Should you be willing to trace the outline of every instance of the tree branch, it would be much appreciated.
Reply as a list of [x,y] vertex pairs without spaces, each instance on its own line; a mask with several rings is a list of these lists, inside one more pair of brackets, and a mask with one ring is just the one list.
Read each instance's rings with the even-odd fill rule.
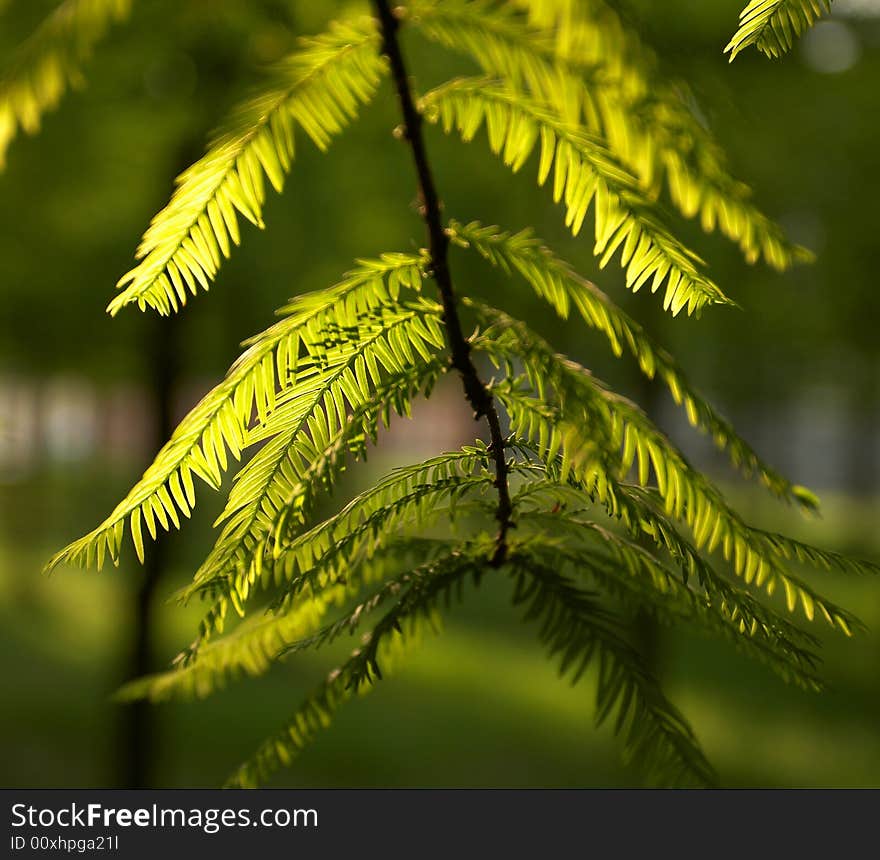
[[442,222],[442,205],[435,185],[422,134],[422,118],[415,107],[404,60],[397,36],[399,23],[387,0],[374,0],[383,39],[383,51],[390,63],[392,76],[403,116],[404,135],[409,145],[417,172],[421,204],[420,211],[427,228],[432,275],[438,287],[444,312],[444,319],[453,365],[461,377],[466,398],[474,410],[476,418],[485,417],[489,428],[491,441],[490,448],[494,460],[499,501],[496,513],[499,529],[491,562],[495,567],[503,564],[507,556],[507,533],[511,526],[512,510],[508,480],[508,468],[505,456],[505,442],[495,401],[480,378],[471,358],[470,346],[463,333],[448,263],[449,239]]

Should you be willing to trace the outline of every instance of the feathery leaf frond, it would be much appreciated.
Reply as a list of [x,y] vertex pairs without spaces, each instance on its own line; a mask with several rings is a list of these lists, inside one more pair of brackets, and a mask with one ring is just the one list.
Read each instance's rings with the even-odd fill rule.
[[457,552],[422,570],[401,578],[396,585],[406,590],[373,628],[365,644],[354,651],[348,660],[332,672],[298,709],[283,729],[264,742],[251,759],[244,763],[227,781],[227,787],[255,787],[264,782],[277,769],[287,765],[310,743],[321,728],[325,728],[339,706],[357,694],[369,691],[388,669],[388,662],[398,660],[411,641],[418,636],[425,625],[436,628],[438,621],[438,605],[442,599],[448,604],[466,576],[474,570],[475,560],[466,552]]
[[714,785],[714,774],[686,720],[668,700],[638,654],[617,629],[612,615],[600,607],[593,594],[582,591],[571,580],[527,553],[522,560],[514,559],[512,563],[516,572],[514,603],[526,607],[526,619],[540,623],[539,634],[551,656],[559,658],[560,674],[570,676],[575,683],[593,661],[598,665],[597,710],[596,720],[599,725],[613,717],[615,734],[622,738],[626,757],[637,760],[640,768],[662,785]]
[[69,86],[78,87],[83,85],[82,66],[91,54],[93,48],[113,22],[123,20],[129,13],[132,0],[63,0],[22,45],[0,75],[0,171],[4,168],[8,147],[20,129],[32,135],[39,130],[42,115],[56,106]]
[[493,0],[418,0],[407,7],[407,13],[413,22],[426,37],[447,47],[472,57],[487,75],[501,79],[518,90],[524,89],[536,99],[553,107],[563,120],[579,126],[584,121],[592,128],[598,128],[600,123],[592,91],[593,86],[601,86],[598,64],[578,64],[557,54],[553,35],[551,31],[528,28],[518,14]]
[[[401,289],[421,290],[423,258],[415,255],[389,254],[379,260],[365,261],[333,288],[300,296],[278,312],[284,315],[278,323],[248,342],[248,348],[233,365],[223,382],[209,392],[182,422],[135,487],[99,527],[57,554],[47,566],[50,570],[64,563],[101,568],[106,556],[117,562],[128,519],[137,556],[144,557],[142,519],[153,538],[157,522],[164,528],[179,527],[178,511],[188,517],[195,504],[194,474],[216,490],[228,465],[227,451],[237,460],[249,442],[248,434],[254,423],[263,423],[276,407],[280,391],[294,387],[301,378],[312,379],[320,370],[330,350],[338,350],[340,326],[347,329],[352,337],[388,306],[394,306]],[[409,359],[407,351],[397,363]]]
[[817,510],[818,500],[809,490],[791,483],[762,459],[734,429],[691,384],[683,370],[669,353],[655,344],[640,325],[623,311],[594,284],[580,276],[565,262],[558,258],[527,230],[512,234],[474,222],[464,226],[453,221],[449,226],[450,235],[456,243],[473,248],[491,263],[508,273],[517,272],[529,283],[537,294],[551,305],[564,320],[568,317],[570,306],[574,305],[587,325],[600,331],[607,337],[615,355],[620,356],[625,346],[637,361],[642,372],[650,379],[659,377],[668,389],[676,403],[683,407],[691,425],[708,434],[719,449],[726,451],[733,464],[748,476],[756,474],[762,484],[779,497],[796,503],[807,510]]
[[247,567],[231,571],[205,569],[182,594],[184,600],[198,594],[215,596],[219,588],[222,596],[241,603],[247,600],[253,588],[262,581],[284,586],[283,604],[293,599],[307,587],[318,590],[327,583],[349,578],[360,556],[368,558],[399,530],[417,523],[423,528],[440,513],[452,519],[463,498],[474,492],[483,493],[492,487],[494,477],[488,469],[490,454],[482,444],[441,455],[421,463],[396,469],[351,501],[335,515],[303,532],[296,518],[285,520],[272,534],[272,541]]
[[345,596],[345,587],[339,586],[326,594],[305,599],[295,608],[280,616],[267,613],[263,615],[254,614],[231,633],[204,645],[199,649],[197,657],[183,661],[179,667],[132,681],[121,688],[116,697],[120,702],[147,699],[154,702],[161,702],[174,698],[204,698],[243,674],[254,676],[264,674],[283,647],[315,632],[334,601]]
[[832,0],[752,0],[740,13],[739,28],[725,48],[725,53],[730,53],[731,63],[740,52],[753,45],[769,58],[778,58],[790,50],[795,40],[814,25],[824,15],[830,12]]
[[207,291],[223,260],[240,240],[238,214],[261,228],[266,178],[277,192],[281,191],[295,154],[295,128],[297,124],[322,151],[352,121],[360,107],[372,98],[386,65],[378,50],[379,36],[371,19],[360,22],[334,24],[326,34],[302,40],[301,49],[279,64],[268,87],[235,109],[202,158],[180,175],[169,205],[155,216],[136,253],[139,264],[120,279],[117,287],[123,290],[109,303],[108,310],[113,316],[127,304],[137,303],[141,310],[149,306],[165,316],[186,303],[188,291],[195,296],[200,286]]
[[[709,233],[717,229],[737,245],[750,263],[763,256],[765,262],[779,271],[814,258],[809,251],[790,242],[779,225],[770,220],[752,201],[750,188],[730,174],[725,153],[693,105],[694,99],[684,81],[666,79],[657,69],[657,59],[635,34],[625,28],[615,10],[600,0],[575,5],[565,0],[513,0],[507,5],[524,10],[536,32],[549,34],[557,65],[587,78],[590,108],[584,121],[604,136],[614,154],[638,175],[644,186],[656,194],[665,175],[672,203],[687,218],[699,217],[702,228]],[[536,88],[526,77],[524,81],[538,98],[555,105],[573,91],[571,85],[540,90],[541,77]],[[487,66],[493,55],[474,55],[489,73],[506,77],[504,69]]]
[[[273,553],[273,538],[293,525],[305,523],[319,494],[332,491],[337,476],[344,468],[347,454],[356,459],[366,459],[367,439],[375,441],[381,421],[387,426],[391,408],[399,415],[407,415],[413,397],[422,390],[429,392],[446,363],[437,357],[398,372],[387,379],[374,381],[374,391],[359,389],[354,383],[357,377],[344,365],[332,372],[346,381],[346,395],[337,394],[332,382],[299,394],[304,400],[289,400],[293,409],[278,408],[259,433],[274,436],[236,477],[225,509],[218,522],[224,522],[224,527],[213,548],[194,576],[196,583],[224,579],[236,574],[240,583],[257,581],[262,571],[265,557]],[[353,411],[338,422],[334,404],[328,404],[334,395],[345,398]],[[245,594],[235,591],[235,607],[239,612]]]
[[[666,517],[611,477],[600,490],[558,483],[552,467],[547,469],[547,478],[530,482],[515,496],[519,526],[523,529],[529,550],[540,547],[542,541],[554,543],[553,553],[579,570],[586,569],[604,590],[663,620],[686,617],[707,633],[725,638],[741,650],[767,664],[782,677],[806,689],[817,690],[821,685],[815,674],[818,658],[812,651],[819,641],[764,605],[712,567]],[[595,521],[597,503],[632,536],[629,540]],[[661,555],[669,557],[668,563],[643,546],[646,536]]]
[[521,169],[540,139],[539,185],[543,185],[553,171],[553,200],[565,203],[566,225],[577,236],[592,203],[595,221],[595,254],[599,257],[602,268],[620,251],[621,265],[627,273],[627,286],[635,291],[651,279],[651,292],[655,292],[665,283],[664,308],[676,315],[685,307],[689,315],[709,304],[733,304],[713,282],[701,272],[702,259],[685,247],[656,219],[656,207],[643,193],[636,178],[617,162],[602,140],[562,121],[545,108],[504,85],[483,79],[460,78],[439,86],[424,96],[419,104],[427,120],[441,123],[446,133],[456,130],[466,142],[472,140],[485,121],[490,148],[514,171]]
[[[547,344],[524,325],[499,312],[480,306],[479,314],[492,325],[474,343],[474,347],[501,361],[519,360],[527,375],[527,388],[517,385],[510,366],[509,379],[492,388],[510,414],[513,432],[538,442],[547,463],[561,455],[561,481],[573,479],[587,487],[598,485],[602,494],[611,477],[622,478],[634,469],[640,487],[650,487],[653,472],[657,505],[664,515],[685,521],[693,535],[696,548],[711,553],[718,549],[737,575],[772,594],[781,586],[789,612],[799,609],[812,621],[817,608],[830,625],[849,635],[858,620],[819,594],[787,569],[784,562],[795,555],[781,551],[788,539],[754,530],[727,504],[719,490],[705,476],[690,465],[681,453],[633,403],[613,393],[576,363],[555,354]],[[863,572],[865,564],[847,561],[851,572]],[[557,412],[553,408],[549,389],[555,389]]]
[[[446,541],[408,538],[389,542],[376,554],[360,563],[357,577],[328,586],[318,593],[299,595],[296,601],[282,609],[270,605],[263,614],[256,613],[242,622],[230,633],[210,642],[199,640],[178,656],[172,669],[131,682],[121,689],[117,697],[125,701],[148,699],[155,702],[176,698],[203,698],[244,675],[260,676],[277,662],[285,650],[305,641],[319,630],[321,622],[334,607],[341,607],[366,584],[390,581],[406,572],[423,567],[450,553],[451,545]],[[366,612],[356,608],[342,617],[349,620],[349,626]]]

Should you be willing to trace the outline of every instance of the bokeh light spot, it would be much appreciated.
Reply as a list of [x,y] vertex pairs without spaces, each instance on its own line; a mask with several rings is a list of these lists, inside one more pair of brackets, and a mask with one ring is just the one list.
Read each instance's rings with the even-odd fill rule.
[[817,72],[824,74],[839,74],[852,68],[860,59],[862,51],[858,38],[850,25],[836,21],[826,21],[818,24],[807,33],[803,41],[802,55],[807,65]]

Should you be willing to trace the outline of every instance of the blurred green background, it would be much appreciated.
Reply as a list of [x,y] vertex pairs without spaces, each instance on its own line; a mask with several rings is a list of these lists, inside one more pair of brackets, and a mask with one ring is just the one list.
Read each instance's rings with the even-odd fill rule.
[[[390,135],[398,120],[389,86],[325,157],[304,143],[283,196],[268,198],[265,233],[251,228],[209,295],[199,295],[174,322],[129,311],[112,320],[102,311],[148,220],[168,200],[173,176],[199,155],[208,132],[268,64],[292,48],[298,35],[320,31],[340,4],[269,0],[156,0],[135,4],[131,20],[114,28],[87,67],[88,86],[47,117],[40,136],[15,141],[0,185],[0,781],[7,786],[111,786],[129,781],[128,716],[109,699],[131,667],[133,612],[142,572],[129,563],[98,575],[70,570],[45,579],[39,569],[51,553],[101,520],[139,475],[160,443],[162,385],[177,419],[230,364],[242,339],[264,328],[287,296],[332,284],[356,257],[416,247],[422,239],[408,154]],[[452,259],[458,286],[528,318],[602,377],[641,399],[675,439],[728,489],[746,517],[834,549],[880,557],[880,344],[876,202],[880,197],[880,0],[837,0],[834,13],[778,64],[749,51],[730,67],[721,51],[735,24],[741,2],[629,0],[614,4],[659,52],[664,70],[687,80],[703,114],[726,144],[735,172],[753,186],[763,207],[818,254],[818,262],[784,275],[744,264],[734,247],[686,222],[677,226],[712,264],[712,275],[745,310],[707,312],[701,321],[663,317],[651,295],[626,293],[618,271],[595,272],[589,239],[567,237],[558,212],[526,171],[514,178],[480,146],[466,147],[429,129],[430,150],[449,216],[517,229],[528,225],[645,322],[767,459],[823,496],[824,518],[807,522],[736,480],[666,401],[640,383],[630,362],[612,359],[600,339],[575,324],[560,326],[531,297],[460,254]],[[560,683],[498,586],[488,584],[449,616],[444,636],[427,640],[402,670],[370,696],[350,704],[278,785],[600,786],[635,784],[638,774],[621,766],[613,739],[592,727],[592,691]],[[827,636],[824,695],[802,694],[722,645],[665,629],[649,643],[655,667],[691,721],[726,786],[880,786],[880,581],[827,576],[821,588],[861,616],[873,632],[850,640]],[[153,708],[156,733],[151,781],[159,787],[217,785],[334,662],[320,653],[288,664],[205,701]],[[194,521],[163,544],[164,575],[156,601],[155,665],[162,666],[190,639],[199,608],[183,611],[165,601],[206,552],[220,500],[205,493]],[[454,379],[352,477],[361,485],[389,467],[474,437]],[[11,0],[0,15],[0,66],[53,4],[35,0]],[[405,33],[405,46],[420,86],[470,67]]]

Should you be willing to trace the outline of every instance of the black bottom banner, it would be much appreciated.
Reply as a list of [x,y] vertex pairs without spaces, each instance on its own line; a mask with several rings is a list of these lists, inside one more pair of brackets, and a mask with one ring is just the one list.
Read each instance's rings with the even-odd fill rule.
[[876,802],[876,793],[809,791],[740,791],[732,792],[561,790],[263,790],[255,792],[207,790],[121,791],[102,790],[2,790],[8,825],[6,844],[9,857],[84,855],[111,858],[183,857],[192,852],[249,858],[264,852],[283,852],[278,856],[342,856],[342,852],[363,857],[475,857],[636,856],[636,852],[669,850],[679,856],[717,854],[726,846],[762,856],[781,850],[787,857],[799,850],[806,856],[877,844],[868,805]]

